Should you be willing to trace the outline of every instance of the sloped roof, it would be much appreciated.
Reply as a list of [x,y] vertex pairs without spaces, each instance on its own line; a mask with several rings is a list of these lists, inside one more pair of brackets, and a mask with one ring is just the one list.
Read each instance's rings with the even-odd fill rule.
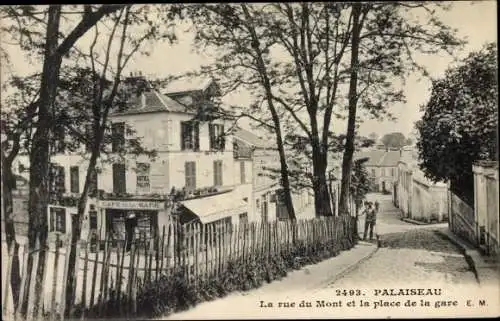
[[393,167],[397,166],[398,163],[401,157],[401,153],[398,149],[398,151],[387,151],[382,159],[379,164],[379,166],[384,166]]
[[207,77],[203,77],[201,78],[192,78],[186,79],[188,78],[173,80],[167,84],[164,91],[166,95],[181,93],[196,91],[204,91],[215,81],[211,78]]
[[241,140],[246,143],[251,145],[257,148],[271,148],[272,144],[262,139],[253,133],[240,127],[235,127],[233,130],[232,135],[236,138]]
[[171,112],[192,113],[192,110],[187,106],[183,105],[177,101],[165,95],[164,95],[153,89],[144,92],[139,96],[134,95],[127,101],[127,108],[125,111],[117,112],[113,113],[113,115],[120,115],[157,112]]
[[353,159],[355,160],[363,158],[368,158],[368,161],[364,163],[366,167],[367,166],[379,166],[379,164],[383,158],[386,151],[384,150],[371,150],[369,151],[359,152],[354,155]]

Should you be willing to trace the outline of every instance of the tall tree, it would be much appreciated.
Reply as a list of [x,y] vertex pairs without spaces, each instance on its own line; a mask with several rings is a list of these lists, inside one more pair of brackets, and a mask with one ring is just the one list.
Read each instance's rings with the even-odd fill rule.
[[496,44],[490,43],[483,47],[480,51],[472,53],[457,66],[448,69],[443,77],[433,81],[430,99],[422,108],[424,112],[422,119],[418,121],[416,126],[419,138],[417,143],[418,153],[421,160],[420,167],[428,177],[435,181],[442,180],[451,182],[451,190],[473,206],[474,202],[474,188],[472,166],[475,161],[484,160],[498,160],[498,65]]
[[452,53],[464,42],[456,38],[456,31],[443,23],[438,17],[438,13],[450,8],[448,4],[420,2],[415,3],[397,2],[389,3],[357,3],[351,5],[357,19],[353,19],[353,26],[351,41],[350,74],[348,100],[348,117],[347,136],[342,163],[342,178],[340,200],[340,211],[348,214],[348,198],[354,149],[357,117],[359,108],[376,118],[386,117],[393,118],[386,108],[396,102],[406,101],[401,85],[408,76],[417,72],[424,76],[429,75],[424,67],[415,60],[413,56],[421,54],[430,55],[442,52]]
[[[40,82],[40,94],[37,112],[37,127],[32,138],[32,146],[30,154],[30,177],[28,239],[29,249],[34,251],[37,241],[40,247],[47,247],[47,228],[46,211],[49,199],[48,187],[49,169],[49,140],[52,124],[51,117],[58,85],[60,68],[63,58],[83,35],[103,17],[119,9],[122,5],[104,5],[96,7],[91,5],[84,5],[83,10],[80,14],[81,19],[71,31],[65,36],[61,35],[60,24],[62,9],[61,5],[51,5],[40,13],[32,6],[17,6],[9,7],[5,10],[6,14],[4,21],[10,19],[19,22],[20,17],[27,20],[28,24],[14,23],[9,25],[13,34],[18,34],[20,42],[22,48],[35,51],[43,47],[42,57],[43,65]],[[38,264],[35,283],[36,293],[42,293],[42,277],[44,273],[44,264]],[[41,36],[42,41],[33,44],[31,35]],[[31,255],[27,261],[28,271],[32,271],[33,263]],[[30,21],[42,26],[37,30],[30,29]],[[23,303],[22,308],[24,314],[26,312],[27,304],[26,298],[21,298]],[[27,44],[22,42],[21,37],[28,35],[28,47],[22,47]],[[36,314],[39,304],[38,295],[34,304]],[[40,262],[44,261],[45,252],[40,253]],[[26,283],[26,289],[29,289],[29,279]]]
[[275,134],[276,142],[280,157],[281,182],[285,191],[288,212],[293,213],[293,205],[291,201],[288,158],[296,152],[291,150],[287,156],[284,137],[294,131],[301,134],[305,139],[304,143],[311,146],[310,161],[312,165],[311,182],[314,187],[316,212],[317,216],[332,215],[327,184],[326,173],[331,120],[334,115],[334,107],[338,100],[338,88],[344,76],[340,64],[348,46],[351,25],[348,5],[328,3],[317,4],[304,3],[300,4],[239,5],[202,5],[189,7],[197,32],[197,40],[200,45],[207,45],[216,49],[217,62],[215,68],[206,68],[221,78],[232,89],[242,87],[249,90],[255,98],[256,103],[249,106],[240,106],[238,112],[269,129]]
[[394,132],[386,134],[382,137],[382,141],[386,148],[400,148],[406,145],[406,138],[403,133],[397,132]]
[[[82,108],[85,116],[91,113],[91,118],[87,120],[88,128],[78,128],[86,132],[79,134],[85,138],[85,142],[90,148],[90,153],[84,186],[78,202],[78,211],[72,226],[71,250],[69,260],[66,306],[65,311],[71,314],[71,309],[74,305],[75,276],[76,244],[81,236],[82,224],[91,185],[96,177],[96,165],[103,152],[110,154],[106,149],[106,133],[110,132],[109,114],[114,110],[118,110],[127,104],[133,95],[144,89],[137,83],[127,85],[122,83],[122,73],[130,59],[148,42],[166,39],[175,41],[175,34],[171,28],[174,11],[165,10],[161,7],[155,7],[152,13],[162,12],[161,19],[153,19],[147,7],[139,6],[132,10],[132,5],[128,5],[112,17],[113,26],[109,35],[101,35],[96,25],[94,29],[96,34],[89,48],[89,54],[85,56],[90,62],[90,68],[81,70],[83,78],[76,85],[82,85],[91,93],[90,98],[83,103]],[[127,144],[122,147],[121,156],[135,154],[145,154],[153,158],[156,151],[143,148],[137,139],[127,139]],[[105,43],[100,71],[96,69],[99,53],[96,49],[96,44],[100,41]],[[134,28],[142,27],[143,31],[133,33],[129,31]],[[117,52],[112,51],[113,43],[117,44],[118,48]],[[112,72],[110,71],[112,63],[116,65]],[[109,74],[112,74],[112,81],[107,80]],[[117,61],[111,60],[114,55]],[[71,128],[78,133],[78,129]]]
[[2,210],[5,227],[5,232],[8,249],[13,255],[10,279],[12,292],[13,304],[16,309],[18,305],[20,290],[20,284],[19,245],[17,241],[14,221],[13,204],[13,191],[16,187],[16,178],[13,172],[12,167],[14,161],[20,152],[29,150],[30,139],[34,121],[38,96],[38,77],[36,75],[25,78],[14,77],[3,86],[15,88],[15,92],[3,101],[3,106],[1,114],[2,124],[2,134],[6,135],[2,141],[1,147],[2,183]]

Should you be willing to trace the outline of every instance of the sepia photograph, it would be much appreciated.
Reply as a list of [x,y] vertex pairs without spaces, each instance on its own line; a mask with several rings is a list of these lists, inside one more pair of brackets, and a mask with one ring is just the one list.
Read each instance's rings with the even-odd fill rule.
[[95,320],[350,319],[500,317],[500,232],[498,150],[498,87],[497,2],[492,0],[463,1],[159,3],[0,5],[1,214],[1,319],[15,321]]

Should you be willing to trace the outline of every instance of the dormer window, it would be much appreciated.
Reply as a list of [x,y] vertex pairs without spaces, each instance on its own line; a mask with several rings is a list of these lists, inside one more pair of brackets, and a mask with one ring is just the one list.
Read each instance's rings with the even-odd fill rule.
[[198,122],[190,121],[182,121],[181,124],[181,150],[195,150],[195,151],[199,150],[199,126]]

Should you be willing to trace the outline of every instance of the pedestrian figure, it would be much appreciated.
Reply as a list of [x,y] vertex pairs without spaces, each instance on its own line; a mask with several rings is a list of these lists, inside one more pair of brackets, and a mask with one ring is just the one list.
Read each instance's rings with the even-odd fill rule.
[[365,209],[365,224],[363,240],[366,240],[367,235],[369,229],[369,237],[371,241],[373,238],[373,229],[376,223],[376,215],[377,211],[376,207],[378,207],[377,205],[375,206],[370,202],[369,201]]

